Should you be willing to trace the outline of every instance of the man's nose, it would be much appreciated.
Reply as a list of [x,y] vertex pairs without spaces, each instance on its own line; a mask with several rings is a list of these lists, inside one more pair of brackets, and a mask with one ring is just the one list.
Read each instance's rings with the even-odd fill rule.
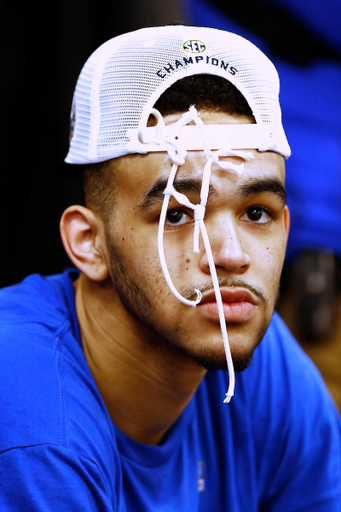
[[[251,262],[250,255],[244,249],[241,241],[238,235],[238,230],[233,219],[224,217],[212,225],[210,222],[207,227],[208,237],[209,237],[212,253],[216,268],[221,269],[230,274],[242,274],[246,272],[250,266]],[[200,267],[203,272],[210,273],[206,251],[203,250],[200,261]]]

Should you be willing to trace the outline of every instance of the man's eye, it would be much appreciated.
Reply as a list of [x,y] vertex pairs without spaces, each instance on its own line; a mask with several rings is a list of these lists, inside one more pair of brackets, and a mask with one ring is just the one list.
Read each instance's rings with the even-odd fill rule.
[[187,223],[191,221],[191,218],[189,214],[182,210],[170,210],[167,212],[165,225],[168,226],[179,226]]
[[242,217],[242,220],[245,220],[259,224],[264,224],[270,221],[272,217],[268,211],[261,207],[251,207],[246,211]]

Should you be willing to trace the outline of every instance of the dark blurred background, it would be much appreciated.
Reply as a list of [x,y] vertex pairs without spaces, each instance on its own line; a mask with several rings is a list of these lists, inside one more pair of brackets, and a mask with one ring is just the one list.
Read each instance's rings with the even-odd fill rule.
[[104,0],[55,0],[49,3],[0,0],[1,121],[0,126],[1,160],[0,213],[0,237],[1,243],[0,288],[15,283],[32,273],[50,274],[59,272],[70,265],[59,238],[59,220],[63,210],[79,198],[74,180],[62,174],[61,169],[68,145],[69,115],[73,91],[78,74],[87,57],[104,41],[121,33],[147,26],[180,23],[211,26],[236,32],[254,42],[274,61],[281,79],[281,100],[284,124],[293,153],[287,164],[287,182],[288,202],[292,215],[292,225],[282,284],[282,297],[278,308],[294,333],[311,356],[316,359],[334,395],[340,393],[339,404],[341,409],[341,380],[339,366],[341,359],[340,259],[341,253],[341,107],[341,0],[333,0],[173,0],[127,0],[123,3]]
[[175,0],[162,1],[154,0],[115,2],[100,0],[53,0],[49,2],[14,2],[3,0],[0,6],[1,120],[0,124],[1,166],[0,207],[0,238],[1,242],[0,287],[17,282],[28,274],[36,272],[46,274],[59,272],[70,264],[64,252],[59,237],[59,218],[64,208],[73,202],[76,193],[74,183],[60,175],[59,169],[67,152],[69,124],[69,115],[73,91],[80,70],[88,56],[104,41],[123,32],[146,26],[180,21],[184,19],[182,5]]

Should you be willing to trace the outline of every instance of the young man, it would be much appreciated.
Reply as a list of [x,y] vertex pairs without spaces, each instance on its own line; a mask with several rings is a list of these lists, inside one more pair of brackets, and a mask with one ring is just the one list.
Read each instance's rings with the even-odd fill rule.
[[63,213],[60,232],[68,255],[77,268],[53,277],[30,276],[21,284],[1,291],[1,373],[2,377],[0,449],[1,453],[1,510],[172,511],[338,511],[341,507],[340,419],[318,374],[274,312],[289,226],[289,213],[285,203],[284,162],[291,153],[281,123],[276,70],[255,46],[236,35],[205,28],[173,26],[144,29],[108,41],[89,58],[78,80],[73,103],[71,143],[66,163],[82,166],[85,206],[73,205]]

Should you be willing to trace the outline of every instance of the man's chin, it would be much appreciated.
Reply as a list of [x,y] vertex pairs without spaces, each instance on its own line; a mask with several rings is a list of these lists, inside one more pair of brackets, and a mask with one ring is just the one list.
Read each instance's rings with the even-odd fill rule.
[[[201,366],[210,371],[227,370],[227,364],[225,356],[223,358],[214,356],[207,356],[196,357],[194,358],[197,363]],[[254,351],[250,352],[252,353],[235,356],[234,355],[233,360],[234,370],[237,372],[241,372],[245,370],[249,367],[252,360]]]
[[[244,371],[250,366],[255,350],[261,342],[267,330],[267,324],[264,322],[258,330],[258,334],[252,339],[244,340],[237,337],[230,336],[230,344],[233,363],[235,372],[240,372]],[[193,352],[187,354],[198,364],[206,369],[211,371],[222,370],[227,370],[227,363],[224,349],[221,344],[220,348],[206,347],[201,350],[191,351]]]

